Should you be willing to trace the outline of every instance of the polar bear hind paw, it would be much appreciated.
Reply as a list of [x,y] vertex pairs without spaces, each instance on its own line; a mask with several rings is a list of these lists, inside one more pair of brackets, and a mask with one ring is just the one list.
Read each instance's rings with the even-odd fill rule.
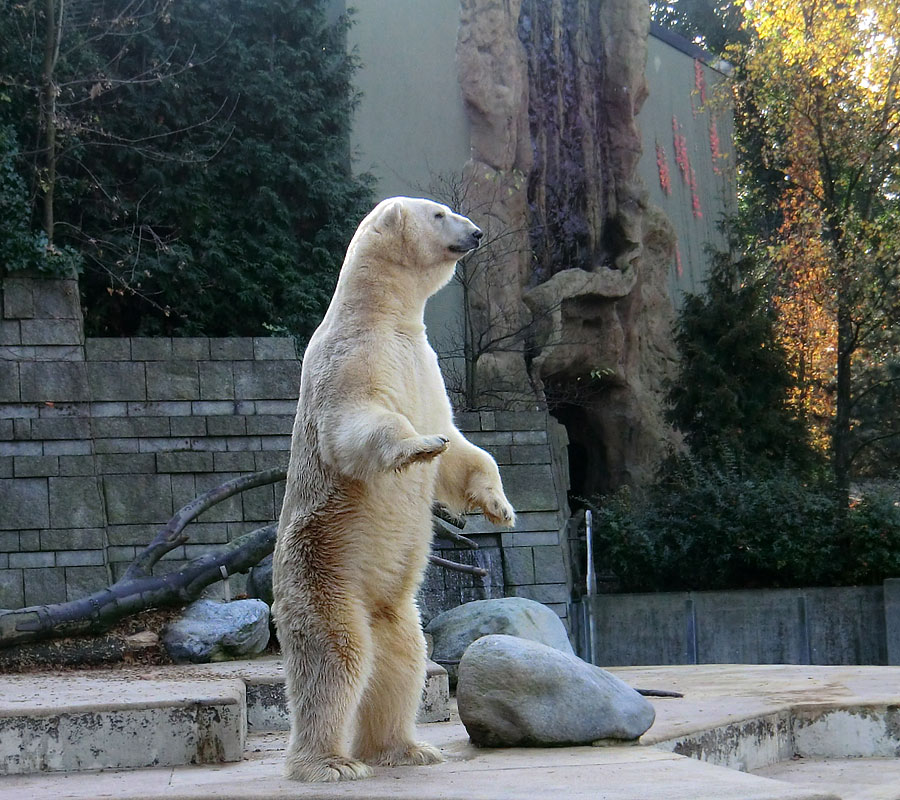
[[402,766],[406,765],[421,766],[436,764],[445,761],[444,757],[436,747],[426,743],[418,742],[398,750],[383,753],[376,758],[375,763],[381,766]]
[[355,780],[371,777],[373,773],[371,767],[359,760],[338,756],[326,756],[315,759],[293,759],[289,757],[285,766],[285,776],[293,780],[311,782],[335,782],[343,780]]
[[413,437],[401,441],[401,449],[394,463],[394,470],[399,471],[413,463],[430,461],[445,451],[449,445],[449,439],[441,435]]

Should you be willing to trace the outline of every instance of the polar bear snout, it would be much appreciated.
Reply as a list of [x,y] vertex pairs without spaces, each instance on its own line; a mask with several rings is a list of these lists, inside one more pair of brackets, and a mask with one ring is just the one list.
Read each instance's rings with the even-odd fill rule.
[[484,235],[480,228],[474,226],[468,231],[453,245],[449,249],[454,252],[459,253],[467,253],[477,249]]

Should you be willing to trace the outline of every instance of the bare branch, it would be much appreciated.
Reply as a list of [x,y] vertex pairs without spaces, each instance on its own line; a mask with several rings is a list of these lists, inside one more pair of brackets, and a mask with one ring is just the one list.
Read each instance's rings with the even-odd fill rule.
[[484,577],[489,574],[487,570],[478,567],[457,563],[431,554],[429,557],[430,562],[450,570]]
[[187,524],[206,510],[219,502],[245,490],[277,482],[285,479],[287,470],[275,468],[233,479],[222,484],[197,497],[178,511],[146,547],[134,560],[118,583],[128,582],[148,575],[160,558],[178,546],[185,543],[189,538],[183,531]]

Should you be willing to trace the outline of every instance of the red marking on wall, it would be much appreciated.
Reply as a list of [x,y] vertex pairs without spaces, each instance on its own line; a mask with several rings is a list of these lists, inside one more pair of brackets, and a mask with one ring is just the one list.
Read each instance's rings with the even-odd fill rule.
[[701,106],[705,105],[706,101],[706,88],[704,71],[702,62],[698,59],[694,59],[695,91],[699,94]]
[[716,174],[721,174],[721,169],[718,163],[722,157],[720,149],[720,141],[715,120],[711,118],[709,128],[709,134],[710,148],[713,161],[713,169]]
[[669,169],[666,152],[663,146],[657,142],[656,145],[656,152],[659,180],[662,191],[667,195],[671,195],[671,182]]
[[681,131],[677,118],[673,116],[672,121],[675,156],[683,181],[691,191],[692,201],[692,212],[695,218],[702,218],[702,211],[697,190],[697,185],[695,173],[689,158],[686,138]]

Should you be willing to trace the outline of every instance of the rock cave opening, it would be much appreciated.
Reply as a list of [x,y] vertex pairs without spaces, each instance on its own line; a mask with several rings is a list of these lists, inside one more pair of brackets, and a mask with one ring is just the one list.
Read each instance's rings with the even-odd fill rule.
[[568,462],[570,479],[569,504],[573,512],[585,507],[586,501],[594,499],[610,490],[610,478],[602,432],[591,417],[590,409],[581,404],[571,403],[561,403],[552,408],[551,413],[556,420],[565,427],[569,438],[568,453]]

